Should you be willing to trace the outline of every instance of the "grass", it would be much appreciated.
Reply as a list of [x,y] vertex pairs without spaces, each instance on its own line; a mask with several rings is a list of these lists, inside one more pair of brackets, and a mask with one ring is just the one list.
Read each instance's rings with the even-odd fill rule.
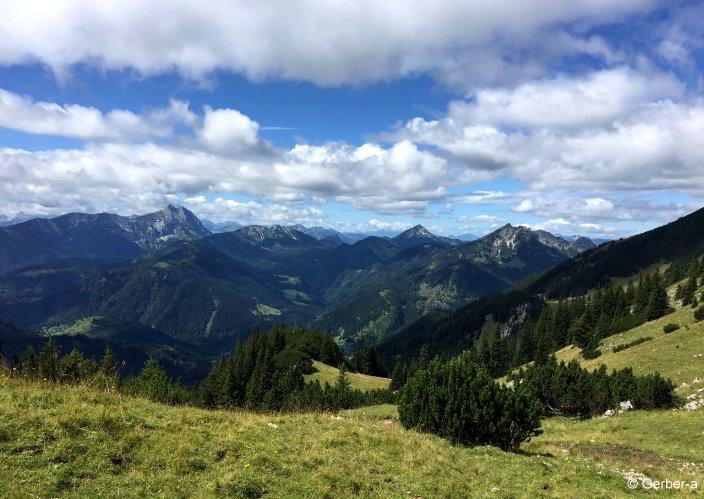
[[281,310],[278,309],[265,304],[257,304],[256,310],[251,311],[256,314],[263,315],[273,316],[277,316],[281,315]]
[[[671,379],[681,388],[677,391],[681,395],[686,395],[699,388],[704,388],[704,384],[692,386],[692,381],[697,377],[704,379],[704,322],[694,322],[693,311],[690,307],[684,307],[657,320],[646,323],[629,331],[612,336],[602,340],[600,348],[602,354],[596,359],[586,360],[582,358],[580,348],[573,346],[565,347],[556,353],[558,360],[578,359],[585,368],[594,369],[603,364],[610,369],[619,369],[631,366],[636,374],[648,374],[656,371]],[[651,336],[651,340],[617,352],[611,351],[614,346],[626,344],[645,336]],[[669,323],[676,323],[682,327],[678,330],[667,334],[663,332],[663,326]]]
[[343,411],[338,416],[327,414],[268,415],[162,406],[148,401],[76,387],[61,387],[0,378],[0,497],[104,496],[195,497],[233,496],[238,497],[348,497],[454,497],[513,496],[614,497],[628,494],[624,472],[633,469],[656,479],[698,480],[704,484],[704,464],[699,443],[704,422],[704,412],[634,412],[603,420],[577,421],[563,418],[546,421],[544,434],[526,445],[523,453],[506,453],[492,447],[466,448],[451,445],[440,438],[403,429],[398,423],[394,405]]
[[[373,376],[357,373],[348,372],[347,375],[352,387],[364,391],[379,388],[389,388],[390,378]],[[313,361],[313,365],[317,370],[316,372],[306,376],[306,380],[319,380],[322,385],[326,382],[332,385],[335,383],[339,375],[339,371],[337,368],[330,366],[318,361]]]
[[76,320],[75,322],[71,323],[42,328],[42,333],[47,336],[62,335],[80,335],[89,332],[93,326],[93,320],[96,318],[91,316]]

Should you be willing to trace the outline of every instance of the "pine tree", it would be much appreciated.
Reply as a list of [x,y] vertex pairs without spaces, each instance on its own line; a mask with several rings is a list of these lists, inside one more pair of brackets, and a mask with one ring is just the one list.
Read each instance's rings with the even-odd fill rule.
[[50,381],[57,381],[58,377],[59,351],[58,352],[58,346],[52,337],[45,344],[38,358],[39,378]]
[[83,371],[85,359],[80,351],[75,348],[71,350],[71,352],[60,360],[58,368],[58,378],[61,382],[74,384],[80,382],[84,373]]
[[39,375],[38,361],[37,357],[32,346],[31,345],[27,347],[22,356],[21,363],[21,374],[25,377],[32,379],[35,379]]
[[521,365],[534,359],[535,346],[534,325],[530,323],[527,319],[522,326],[520,335],[518,341],[514,363],[514,365]]
[[656,273],[651,282],[651,287],[645,314],[647,320],[655,320],[670,312],[668,301],[667,292],[664,284],[658,272]]
[[118,377],[118,367],[113,355],[113,349],[108,345],[105,349],[98,368],[98,380],[103,386],[103,388],[112,389],[117,387]]
[[395,364],[393,370],[391,374],[390,389],[394,391],[401,389],[405,383],[405,376],[404,378],[405,371],[405,367],[403,363],[398,359]]
[[581,348],[585,348],[589,340],[591,332],[588,321],[588,315],[586,311],[577,321],[573,326],[571,331],[572,335],[572,342]]

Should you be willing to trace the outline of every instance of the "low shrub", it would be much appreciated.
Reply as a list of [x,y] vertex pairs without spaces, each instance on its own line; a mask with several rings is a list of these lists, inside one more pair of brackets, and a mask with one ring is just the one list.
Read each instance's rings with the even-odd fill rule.
[[666,334],[676,331],[676,330],[680,329],[680,325],[673,323],[669,323],[663,326],[663,332]]
[[636,376],[630,368],[608,372],[604,365],[592,372],[582,368],[575,359],[567,364],[563,362],[558,363],[555,357],[551,356],[546,363],[525,368],[511,375],[510,379],[516,384],[520,384],[540,401],[546,414],[560,414],[587,417],[603,413],[606,410],[617,406],[620,402],[630,400],[636,409],[654,409],[671,407],[675,405],[676,400],[674,383],[657,373],[646,376]]
[[704,320],[704,304],[694,311],[694,318],[696,321],[700,321]]
[[[644,336],[636,339],[630,342],[614,346],[611,350],[615,353],[622,351],[637,345],[644,343],[644,342],[652,340],[652,337],[648,336]],[[665,331],[665,333],[672,332],[670,331]],[[680,328],[677,325],[675,329]]]
[[513,389],[501,385],[491,378],[483,366],[474,361],[470,353],[466,352],[447,362],[436,359],[414,373],[409,379],[401,392],[398,409],[401,423],[404,427],[439,435],[455,443],[471,446],[478,445],[493,445],[505,450],[517,450],[521,443],[540,433],[541,408],[538,400],[520,387]]
[[601,355],[601,351],[597,349],[589,348],[583,350],[582,353],[583,358],[589,360],[597,358]]

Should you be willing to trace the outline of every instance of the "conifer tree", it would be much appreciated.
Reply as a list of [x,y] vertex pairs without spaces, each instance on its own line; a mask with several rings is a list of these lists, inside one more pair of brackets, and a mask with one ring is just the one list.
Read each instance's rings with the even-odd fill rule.
[[45,380],[52,381],[57,381],[58,377],[59,351],[56,343],[52,337],[45,344],[39,355],[38,359],[39,377]]
[[58,368],[58,379],[63,383],[69,383],[73,384],[78,383],[82,380],[84,365],[86,361],[82,353],[74,347],[71,352],[60,360]]
[[21,363],[21,372],[23,376],[32,379],[38,377],[39,371],[38,364],[38,360],[33,348],[30,344],[25,350],[22,356]]
[[651,281],[650,291],[648,299],[648,303],[645,312],[646,320],[654,320],[669,313],[669,307],[667,293],[664,283],[657,272],[653,277]]
[[105,349],[100,363],[99,372],[103,382],[106,384],[106,387],[112,387],[116,386],[118,375],[118,369],[117,364],[114,358],[112,348],[108,345]]

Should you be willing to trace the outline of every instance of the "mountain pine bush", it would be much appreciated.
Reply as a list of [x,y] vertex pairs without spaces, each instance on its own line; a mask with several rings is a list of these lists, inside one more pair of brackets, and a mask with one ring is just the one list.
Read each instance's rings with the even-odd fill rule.
[[694,311],[694,318],[696,321],[700,321],[704,320],[704,304]]
[[436,358],[425,367],[416,371],[408,380],[401,393],[398,409],[401,423],[405,427],[436,434],[453,442],[469,446],[480,445],[493,445],[505,450],[517,450],[521,443],[540,433],[541,407],[537,400],[521,389],[514,390],[500,385],[491,378],[483,366],[475,361],[468,351],[446,362]]
[[593,371],[582,368],[576,360],[566,363],[557,361],[552,355],[545,364],[539,365],[535,364],[511,375],[510,379],[535,396],[541,403],[546,414],[557,414],[588,417],[600,414],[609,409],[618,406],[619,402],[630,400],[636,409],[651,409],[672,407],[676,401],[673,382],[657,373],[646,376],[636,376],[631,368],[627,368],[609,373],[604,365]]

